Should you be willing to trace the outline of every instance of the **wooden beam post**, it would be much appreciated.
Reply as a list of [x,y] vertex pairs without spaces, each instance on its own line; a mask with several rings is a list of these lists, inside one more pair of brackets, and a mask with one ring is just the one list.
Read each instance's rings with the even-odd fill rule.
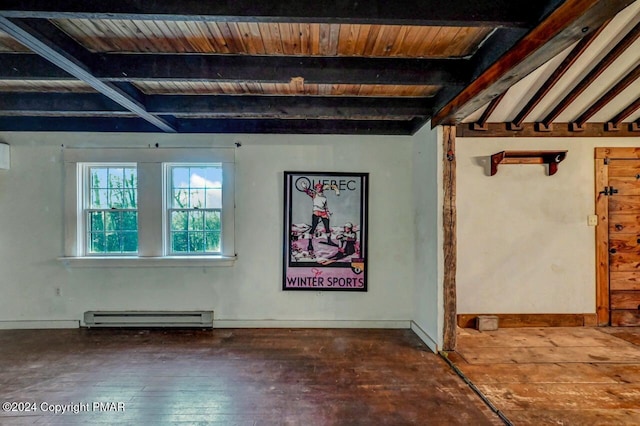
[[443,214],[444,238],[443,237],[444,261],[443,296],[444,305],[443,350],[448,351],[455,350],[456,344],[457,311],[456,288],[456,266],[457,262],[456,237],[456,159],[455,148],[456,126],[444,126],[443,136],[443,177],[444,191]]

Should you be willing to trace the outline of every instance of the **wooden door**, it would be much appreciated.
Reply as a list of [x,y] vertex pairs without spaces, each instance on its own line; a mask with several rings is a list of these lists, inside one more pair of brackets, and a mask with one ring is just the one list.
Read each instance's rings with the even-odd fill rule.
[[[629,148],[609,149],[609,156],[602,158],[600,164],[596,161],[597,166],[596,187],[596,204],[600,221],[597,233],[599,258],[598,267],[607,269],[598,271],[599,280],[605,280],[609,283],[598,282],[601,292],[607,291],[608,295],[599,297],[598,303],[599,323],[606,321],[613,326],[640,326],[640,150]],[[608,298],[608,318],[600,315]],[[605,262],[604,256],[608,257]]]
[[611,325],[640,325],[640,160],[622,159],[610,159],[608,166],[608,173],[609,249],[609,281],[611,320]]

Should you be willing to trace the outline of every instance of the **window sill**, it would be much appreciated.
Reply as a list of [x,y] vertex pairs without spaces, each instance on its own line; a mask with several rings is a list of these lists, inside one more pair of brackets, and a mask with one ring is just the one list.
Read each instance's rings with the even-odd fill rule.
[[82,268],[111,267],[224,267],[233,266],[237,257],[233,256],[188,256],[148,257],[96,256],[85,257],[59,257],[58,260],[62,262],[65,266]]

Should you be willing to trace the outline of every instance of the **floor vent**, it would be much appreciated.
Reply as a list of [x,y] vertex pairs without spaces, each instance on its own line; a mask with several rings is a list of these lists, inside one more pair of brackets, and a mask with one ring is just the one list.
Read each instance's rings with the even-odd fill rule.
[[213,311],[87,311],[84,315],[84,322],[87,327],[176,327],[213,328]]

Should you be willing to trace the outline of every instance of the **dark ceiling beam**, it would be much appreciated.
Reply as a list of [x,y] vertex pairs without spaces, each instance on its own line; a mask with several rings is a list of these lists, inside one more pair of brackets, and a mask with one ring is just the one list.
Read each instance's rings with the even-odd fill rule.
[[[461,86],[467,82],[469,75],[465,60],[433,59],[374,58],[336,58],[216,55],[136,54],[94,54],[90,68],[96,78],[105,81],[163,80],[168,81],[205,81],[287,83],[293,78],[301,77],[306,84],[368,84]],[[0,58],[0,79],[49,80],[64,80],[72,77],[31,54],[13,54],[1,53]]]
[[[399,120],[392,121],[352,120],[288,120],[266,119],[175,119],[174,124],[179,133],[215,133],[262,134],[266,133],[283,134],[357,134],[380,135],[410,135],[414,126],[413,121]],[[63,132],[137,132],[157,133],[158,129],[146,121],[138,118],[114,118],[94,117],[88,118],[66,117],[46,117],[30,116],[28,117],[0,117],[0,128],[4,131]]]
[[590,107],[585,111],[571,124],[575,126],[574,130],[580,130],[588,120],[610,102],[639,78],[640,78],[640,64],[629,72],[616,84],[611,88]]
[[164,120],[147,112],[142,104],[135,100],[126,92],[114,85],[100,80],[93,75],[88,67],[77,58],[73,56],[22,21],[9,19],[0,16],[0,29],[34,52],[78,79],[84,81],[98,91],[155,126],[166,132],[175,132],[174,128]]
[[[144,101],[148,112],[155,114],[187,116],[191,115],[217,117],[259,116],[280,117],[296,116],[353,118],[374,116],[391,118],[402,117],[428,116],[431,112],[432,99],[418,98],[350,97],[333,96],[335,97],[255,96],[207,95],[146,95]],[[65,115],[119,113],[128,111],[121,106],[100,94],[86,93],[50,93],[6,92],[0,94],[0,115]]]
[[572,103],[611,65],[640,37],[640,22],[632,30],[627,33],[623,39],[619,41],[613,49],[593,67],[589,73],[553,108],[553,110],[544,117],[540,124],[544,128],[548,128],[555,119]]
[[[533,29],[517,42],[496,61],[479,74],[477,78],[451,99],[439,98],[436,103],[437,112],[431,121],[432,126],[458,123],[566,48],[599,27],[625,7],[631,4],[634,0],[565,0]],[[486,63],[478,60],[480,64]]]
[[445,26],[528,27],[547,2],[536,0],[526,2],[516,2],[512,0],[457,0],[453,2],[445,2],[438,0],[376,0],[364,1],[354,0],[332,1],[304,0],[239,0],[227,1],[171,0],[154,1],[146,0],[132,0],[112,2],[101,0],[3,0],[0,4],[0,16],[17,18],[70,19],[121,19],[144,20],[213,21],[246,22],[294,22]]
[[521,127],[524,120],[550,91],[555,85],[566,73],[569,69],[587,49],[602,31],[608,23],[607,21],[595,31],[590,33],[579,41],[558,67],[554,71],[511,122],[509,125],[511,129],[516,130]]
[[305,83],[330,84],[411,84],[434,85],[462,85],[469,80],[464,60],[432,59],[328,57],[255,56],[239,55],[186,55],[164,54],[153,55],[147,54],[103,54],[94,63],[94,70],[99,77],[112,80],[167,80],[172,81],[191,80],[268,82],[273,83],[288,82],[293,78],[302,78]]
[[606,123],[607,130],[614,131],[618,130],[621,123],[639,109],[640,109],[640,97],[638,97],[622,111]]

